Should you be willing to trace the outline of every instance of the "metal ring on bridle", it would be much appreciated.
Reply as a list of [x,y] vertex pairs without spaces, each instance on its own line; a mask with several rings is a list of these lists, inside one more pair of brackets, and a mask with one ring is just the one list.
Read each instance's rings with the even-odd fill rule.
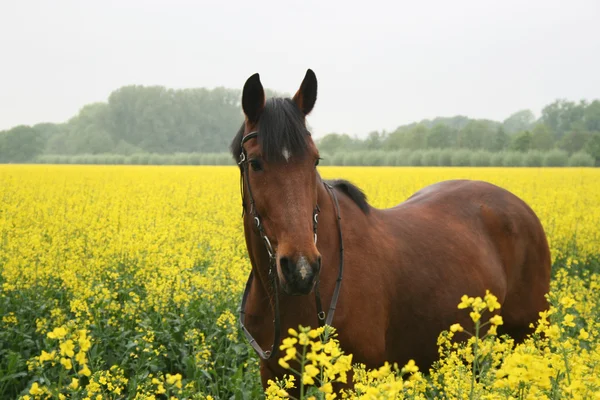
[[263,237],[266,247],[268,253],[270,258],[273,258],[273,249],[271,244],[267,236],[263,236]]
[[260,227],[260,219],[256,216],[254,217],[255,223],[257,228]]

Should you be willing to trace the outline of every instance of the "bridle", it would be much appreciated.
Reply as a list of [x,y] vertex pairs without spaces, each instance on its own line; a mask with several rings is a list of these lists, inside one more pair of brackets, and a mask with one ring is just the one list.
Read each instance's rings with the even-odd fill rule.
[[[264,360],[270,359],[277,353],[281,335],[281,325],[279,301],[279,288],[276,269],[276,254],[264,229],[262,220],[256,208],[248,176],[248,160],[244,146],[246,142],[258,136],[259,131],[252,131],[241,139],[241,151],[238,164],[241,168],[240,186],[242,194],[243,216],[247,206],[243,203],[244,193],[244,184],[247,188],[250,202],[250,207],[249,211],[259,235],[265,246],[269,259],[269,279],[274,295],[274,339],[270,350],[263,350],[245,326],[245,306],[254,277],[254,270],[251,271],[244,290],[239,313],[241,328],[247,339],[258,355]],[[323,311],[319,288],[319,276],[317,276],[314,289],[317,312],[317,319],[320,326],[331,325],[335,311],[342,280],[344,260],[343,255],[343,242],[339,204],[333,187],[323,181],[323,183],[328,192],[336,210],[340,246],[339,271],[328,314]],[[313,212],[313,229],[315,246],[317,242],[317,235],[318,217],[320,209],[317,203]]]

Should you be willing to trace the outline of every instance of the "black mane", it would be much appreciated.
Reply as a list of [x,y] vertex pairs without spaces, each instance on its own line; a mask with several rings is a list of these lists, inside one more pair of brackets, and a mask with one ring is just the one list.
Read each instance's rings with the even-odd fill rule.
[[[284,160],[283,153],[285,149],[291,155],[301,156],[306,153],[308,147],[307,138],[310,134],[306,128],[304,115],[293,100],[286,98],[271,98],[266,101],[266,104],[260,116],[258,124],[258,138],[259,144],[262,150],[262,157],[268,162],[279,162]],[[244,123],[234,138],[230,146],[230,149],[235,160],[238,161],[241,151],[241,142],[244,132]]]
[[347,195],[365,214],[369,214],[369,205],[366,196],[362,190],[355,185],[350,182],[346,180],[340,179],[335,180],[329,180],[325,182],[338,189]]

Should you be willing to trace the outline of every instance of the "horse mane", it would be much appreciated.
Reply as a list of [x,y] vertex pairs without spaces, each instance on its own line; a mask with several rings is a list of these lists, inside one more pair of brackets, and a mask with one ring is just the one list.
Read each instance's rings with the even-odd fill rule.
[[368,214],[370,210],[370,206],[369,205],[365,194],[360,188],[348,181],[343,179],[336,179],[338,180],[325,181],[331,186],[338,189],[348,196],[363,212],[363,213]]
[[[268,162],[281,162],[285,160],[283,153],[287,151],[290,155],[301,156],[307,152],[308,146],[307,138],[310,134],[306,127],[304,114],[302,112],[293,100],[289,98],[271,98],[267,100],[258,122],[258,138],[259,144],[262,150],[262,157]],[[230,146],[233,157],[237,161],[242,150],[241,146],[241,142],[244,132],[244,123],[234,138]]]

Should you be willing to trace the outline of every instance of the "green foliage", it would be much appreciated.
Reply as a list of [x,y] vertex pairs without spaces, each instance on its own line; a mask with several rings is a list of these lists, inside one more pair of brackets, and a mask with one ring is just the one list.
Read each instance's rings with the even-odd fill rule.
[[488,152],[489,151],[477,150],[479,151],[475,151],[470,154],[470,165],[473,166],[483,167],[492,165],[491,164],[491,159],[492,153]]
[[569,158],[568,163],[569,166],[582,167],[593,167],[595,164],[595,160],[592,156],[585,152],[581,151],[571,155]]
[[[586,113],[587,104],[584,100],[579,103],[572,102],[565,100],[558,100],[546,106],[542,111],[540,122],[545,123],[553,133],[556,139],[559,140],[568,132],[583,121]],[[591,113],[595,114],[595,106]]]
[[[158,86],[131,85],[119,88],[111,93],[107,102],[88,104],[81,109],[76,116],[61,124],[43,123],[31,127],[21,126],[0,133],[0,162],[8,163],[33,161],[67,163],[212,165],[233,163],[226,154],[231,139],[240,126],[243,118],[240,108],[240,90],[219,87],[211,90],[205,88],[176,90]],[[441,117],[400,126],[392,132],[372,131],[364,140],[344,133],[327,134],[316,141],[320,152],[330,155],[325,164],[338,165],[447,165],[467,164],[465,152],[454,155],[457,148],[483,152],[469,155],[469,165],[498,165],[503,163],[506,154],[494,155],[507,150],[522,152],[533,150],[548,151],[556,147],[570,154],[585,151],[594,158],[595,165],[600,165],[600,100],[576,103],[558,99],[544,108],[538,121],[529,109],[516,112],[501,123],[483,119],[471,119],[465,116]],[[539,153],[530,160],[535,165],[539,165]],[[517,162],[520,156],[511,156],[510,164]],[[530,156],[525,156],[522,161],[528,166]],[[268,96],[281,95],[267,89]],[[59,154],[72,157],[59,159]]]
[[4,132],[0,132],[0,163],[21,163],[29,161],[39,154],[40,154],[44,146],[44,137],[34,128],[27,126],[21,125]]
[[563,150],[554,149],[547,153],[544,158],[544,166],[551,167],[559,167],[566,166],[568,162],[568,153]]
[[452,154],[452,158],[451,160],[452,166],[470,166],[471,160],[471,152],[465,149],[462,149],[458,150]]
[[550,150],[554,145],[554,138],[548,126],[543,123],[538,123],[532,128],[531,145],[531,149],[544,150]]
[[525,152],[531,149],[532,145],[532,134],[528,131],[523,131],[514,136],[513,137],[509,147],[511,151],[512,150],[520,152]]
[[452,158],[453,150],[451,149],[444,149],[442,150],[441,150],[439,155],[438,166],[451,166],[452,164]]
[[544,165],[544,153],[538,150],[529,150],[531,151],[527,152],[524,158],[524,162],[525,166],[530,167],[540,167]]
[[491,165],[494,166],[503,166],[504,164],[504,159],[505,153],[503,152],[499,152],[497,153],[493,153],[491,157]]
[[535,117],[531,110],[523,110],[517,112],[513,114],[505,120],[502,125],[504,130],[508,133],[512,134],[530,129],[535,121]]
[[439,149],[429,149],[431,150],[427,150],[423,151],[421,159],[422,165],[427,166],[436,166],[440,165],[440,160],[441,150]]
[[595,160],[595,165],[600,167],[600,131],[596,131],[591,133],[590,137],[586,145],[586,152],[592,156]]
[[523,153],[522,152],[514,151],[509,151],[504,154],[503,161],[503,165],[507,167],[520,167],[525,165],[525,157]]

